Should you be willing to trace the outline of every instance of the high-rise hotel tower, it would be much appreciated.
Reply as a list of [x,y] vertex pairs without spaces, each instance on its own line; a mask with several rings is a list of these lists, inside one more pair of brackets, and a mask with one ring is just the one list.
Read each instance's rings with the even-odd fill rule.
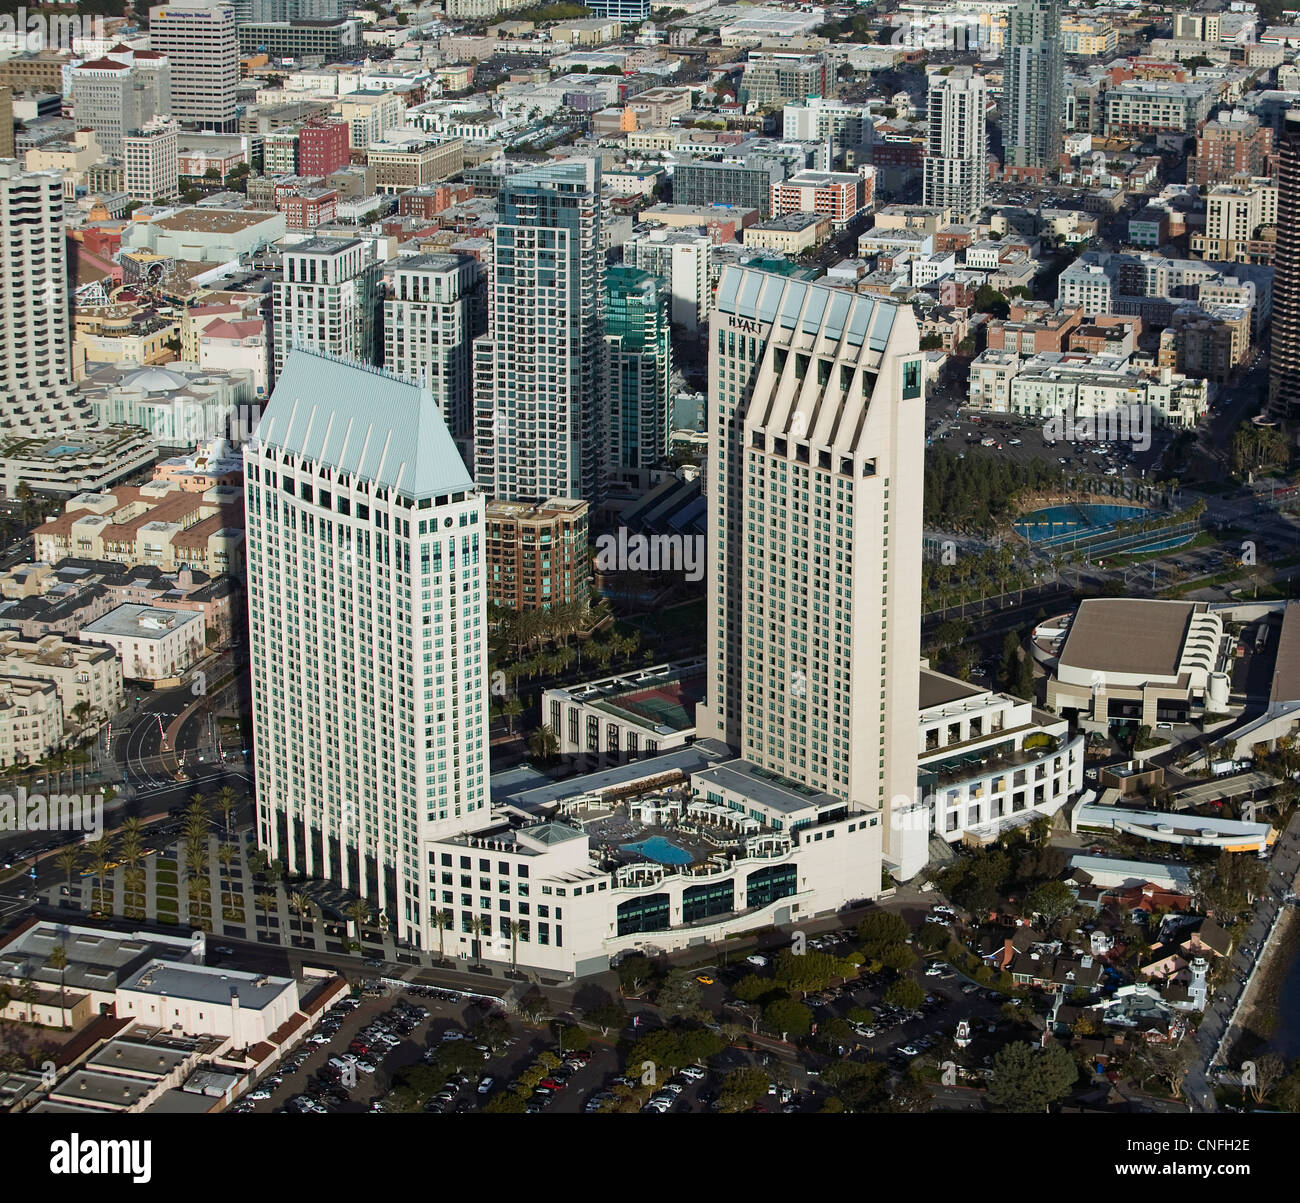
[[403,937],[428,948],[435,937],[429,876],[430,842],[484,824],[488,811],[488,706],[484,507],[429,390],[383,372],[312,351],[292,350],[253,439],[244,449],[248,552],[248,579],[259,846],[297,871],[334,879],[370,900]]
[[925,864],[929,821],[916,804],[921,527],[924,442],[924,398],[918,328],[909,306],[750,269],[727,268],[720,279],[710,336],[710,440],[706,479],[711,545],[707,700],[697,711],[697,735],[724,741],[756,766],[795,783],[884,813],[885,862],[904,878]]

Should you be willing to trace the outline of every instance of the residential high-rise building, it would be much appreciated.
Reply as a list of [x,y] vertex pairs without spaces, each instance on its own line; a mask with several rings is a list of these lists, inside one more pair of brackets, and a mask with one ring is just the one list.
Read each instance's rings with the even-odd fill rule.
[[589,598],[591,585],[591,559],[588,531],[589,506],[583,501],[553,498],[537,503],[494,501],[487,502],[486,521],[487,588],[490,603],[516,611],[537,611],[570,604],[584,605]]
[[605,492],[604,470],[608,446],[605,386],[603,308],[605,256],[601,225],[600,176],[596,160],[566,160],[506,177],[499,196],[489,308],[489,333],[475,343],[476,477],[480,490],[499,500],[536,500],[566,496],[599,504]]
[[367,364],[376,362],[376,324],[379,317],[379,285],[382,266],[375,261],[371,245],[358,239],[321,239],[299,243],[282,254],[282,277],[273,285],[273,372],[277,379],[293,347],[312,348]]
[[221,0],[178,0],[150,9],[149,33],[151,49],[166,56],[170,64],[171,116],[179,122],[222,131],[233,131],[237,115],[236,90],[239,83],[239,54],[235,9]]
[[473,342],[486,328],[486,287],[480,263],[469,255],[431,254],[398,259],[394,271],[391,297],[384,301],[385,364],[394,374],[422,385],[430,391],[457,441],[473,439]]
[[425,948],[436,946],[430,841],[481,826],[488,814],[488,651],[484,508],[430,392],[382,371],[300,349],[289,356],[253,439],[244,446],[253,732],[258,778],[258,845],[295,870],[332,879],[370,900],[401,937]]
[[128,131],[123,140],[124,192],[135,200],[151,205],[176,200],[179,196],[179,127],[173,122],[155,117],[144,127]]
[[959,222],[976,220],[985,206],[988,180],[986,107],[987,91],[984,79],[967,67],[956,67],[948,74],[934,73],[929,76],[926,156],[923,167],[923,205],[949,209]]
[[615,266],[607,272],[605,316],[609,417],[608,478],[635,487],[645,485],[644,471],[662,462],[669,451],[672,359],[668,291],[658,276],[628,266]]
[[698,737],[722,740],[762,771],[884,814],[885,860],[907,878],[927,860],[928,818],[916,801],[921,526],[924,442],[924,394],[918,327],[910,307],[753,269],[728,267],[721,277],[711,320],[709,378],[708,528],[713,545],[708,574],[708,693],[696,716]]
[[658,229],[636,234],[623,244],[623,260],[625,265],[655,274],[668,285],[671,302],[671,322],[688,333],[696,334],[706,327],[712,299],[711,259],[713,242],[704,229],[683,228],[670,230]]
[[155,52],[122,49],[70,68],[73,115],[78,126],[94,130],[98,144],[106,156],[121,157],[124,151],[124,139],[127,132],[145,127],[156,117],[167,114],[171,108],[170,63],[166,57]]
[[1009,13],[1004,48],[1002,133],[1005,171],[1013,177],[1034,179],[1056,166],[1061,147],[1064,71],[1060,34],[1060,0],[1020,0]]
[[15,160],[0,160],[0,336],[0,423],[10,433],[45,434],[75,426],[77,410],[66,389],[72,378],[64,218],[64,180],[59,172],[26,173]]
[[1272,323],[1269,362],[1269,408],[1277,417],[1294,420],[1300,416],[1300,108],[1285,113],[1280,139],[1277,211],[1277,240],[1273,266]]

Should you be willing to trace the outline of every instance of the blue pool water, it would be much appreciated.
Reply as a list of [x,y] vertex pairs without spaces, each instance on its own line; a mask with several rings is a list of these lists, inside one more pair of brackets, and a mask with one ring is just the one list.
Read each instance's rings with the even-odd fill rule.
[[1048,545],[1103,531],[1119,522],[1136,520],[1148,512],[1142,507],[1122,504],[1064,504],[1032,512],[1017,520],[1014,525],[1017,532],[1034,544]]
[[679,847],[663,837],[653,836],[636,843],[621,845],[622,850],[640,854],[661,864],[679,865],[691,863],[694,858],[690,852]]
[[61,444],[48,450],[47,454],[54,455],[78,454],[84,452],[85,448],[78,446],[66,444]]

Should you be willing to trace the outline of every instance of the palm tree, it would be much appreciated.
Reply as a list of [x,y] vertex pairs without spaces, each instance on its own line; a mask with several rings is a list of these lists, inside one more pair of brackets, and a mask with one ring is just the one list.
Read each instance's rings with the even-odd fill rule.
[[469,924],[470,932],[474,938],[472,942],[475,960],[477,964],[481,965],[481,945],[480,940],[483,935],[490,930],[490,921],[481,916],[472,916]]
[[522,922],[513,919],[509,921],[509,931],[511,939],[511,970],[512,974],[517,972],[517,944],[518,938],[522,931]]
[[233,889],[230,874],[230,866],[239,854],[238,848],[231,844],[221,844],[217,851],[217,858],[222,868],[223,890],[229,897],[229,904],[233,909]]
[[507,720],[509,734],[513,734],[513,721],[524,712],[524,704],[517,694],[513,694],[503,702],[502,712]]
[[558,754],[559,742],[553,730],[546,724],[533,731],[529,738],[529,748],[531,753],[538,761],[549,762]]
[[452,926],[453,918],[452,912],[444,909],[436,910],[433,916],[433,921],[439,933],[439,962],[445,960],[444,951],[444,943],[445,931]]
[[302,921],[304,916],[310,913],[312,905],[311,899],[305,894],[301,892],[294,892],[289,896],[288,903],[289,907],[298,917],[299,932],[302,932]]
[[218,792],[216,799],[217,808],[222,814],[225,826],[225,833],[228,839],[230,832],[230,816],[237,805],[237,797],[234,790],[228,786],[223,786]]
[[361,899],[355,899],[344,908],[346,916],[355,924],[356,932],[356,939],[359,946],[362,942],[362,925],[370,920],[371,909],[368,903]]
[[112,861],[112,844],[111,837],[105,836],[89,845],[87,850],[90,857],[90,864],[95,877],[100,906],[104,906],[104,878],[108,871],[107,865]]
[[65,1004],[65,976],[68,959],[64,945],[58,944],[51,949],[47,962],[51,969],[58,970],[60,977],[60,1028],[66,1027]]
[[276,904],[277,899],[275,894],[265,891],[261,891],[255,895],[254,901],[257,907],[264,911],[269,919],[269,912]]
[[54,859],[59,868],[65,872],[66,884],[70,892],[71,878],[73,873],[79,869],[82,857],[82,850],[76,843],[70,843],[59,848]]

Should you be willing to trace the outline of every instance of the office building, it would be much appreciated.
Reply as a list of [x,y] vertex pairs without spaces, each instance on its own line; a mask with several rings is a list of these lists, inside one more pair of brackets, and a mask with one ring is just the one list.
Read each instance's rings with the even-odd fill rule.
[[356,20],[298,20],[238,24],[238,52],[245,56],[263,52],[279,57],[302,58],[316,58],[326,61],[338,60],[360,43],[359,24]]
[[228,132],[234,129],[236,117],[236,90],[239,83],[239,50],[234,7],[219,0],[180,0],[150,9],[149,33],[151,49],[167,57],[170,65],[171,117],[184,124]]
[[957,222],[977,221],[985,205],[988,179],[986,106],[987,91],[984,79],[966,67],[957,67],[945,75],[936,72],[929,77],[926,156],[923,166],[923,205],[949,209]]
[[293,869],[332,879],[367,898],[402,937],[428,949],[437,945],[430,841],[458,834],[488,816],[487,593],[484,570],[484,500],[474,487],[431,393],[387,373],[300,349],[288,358],[253,440],[244,446],[254,742],[258,767],[258,845]]
[[676,204],[690,206],[729,206],[741,209],[756,209],[763,220],[771,215],[771,195],[773,186],[780,183],[786,173],[782,166],[773,163],[747,164],[703,161],[691,163],[679,163],[673,171],[673,197]]
[[1269,363],[1269,408],[1278,418],[1300,419],[1300,110],[1290,110],[1285,117],[1279,142],[1278,166],[1277,241],[1274,259],[1272,322]]
[[433,254],[399,259],[394,269],[391,296],[384,302],[385,364],[390,371],[429,390],[455,439],[473,439],[473,342],[486,328],[486,284],[479,261],[467,255]]
[[707,699],[697,710],[698,736],[723,741],[761,772],[884,814],[885,859],[905,878],[925,864],[928,823],[916,813],[921,510],[924,408],[919,333],[910,307],[750,269],[726,268],[720,281],[711,323],[709,529],[714,545],[708,576],[709,668]]
[[568,604],[584,605],[590,597],[591,560],[588,539],[589,508],[586,502],[552,497],[538,503],[489,501],[486,508],[486,543],[488,600],[494,605],[517,611],[540,610]]
[[146,126],[127,132],[123,139],[124,192],[133,199],[148,205],[163,204],[179,199],[178,166],[178,148],[179,128],[175,123],[156,117]]
[[309,179],[323,179],[331,173],[349,165],[349,125],[340,119],[311,120],[298,131],[295,172]]
[[592,17],[633,24],[648,20],[651,12],[650,0],[593,0],[585,5]]
[[145,127],[156,117],[166,115],[171,109],[170,63],[166,57],[151,51],[131,51],[123,49],[70,68],[73,115],[78,127],[91,129],[104,156],[121,157],[124,151],[124,140],[127,132]]
[[39,435],[56,433],[75,424],[77,410],[66,389],[72,377],[65,245],[63,179],[58,172],[26,173],[15,160],[0,160],[0,330],[0,420],[7,434]]
[[702,228],[686,229],[654,229],[636,234],[623,244],[623,260],[626,265],[650,272],[666,282],[670,296],[672,324],[691,334],[696,334],[706,327],[712,299],[711,261],[713,241]]
[[657,276],[622,265],[607,271],[605,324],[609,413],[608,480],[636,488],[645,482],[642,472],[659,464],[668,456],[670,431],[672,358],[668,290]]
[[605,495],[604,470],[608,450],[603,319],[605,259],[602,234],[599,166],[594,160],[568,160],[505,177],[499,197],[489,309],[489,333],[475,343],[476,476],[480,490],[498,500],[537,500],[550,497],[575,498],[598,505]]
[[1015,178],[1038,179],[1056,166],[1061,147],[1064,71],[1060,34],[1060,0],[1020,0],[1009,13],[1004,52],[1002,131],[1005,173]]
[[375,363],[377,321],[379,317],[379,284],[382,266],[375,261],[372,245],[357,239],[314,239],[286,249],[282,256],[282,278],[273,283],[273,373],[277,379],[293,347],[312,348],[367,364]]

